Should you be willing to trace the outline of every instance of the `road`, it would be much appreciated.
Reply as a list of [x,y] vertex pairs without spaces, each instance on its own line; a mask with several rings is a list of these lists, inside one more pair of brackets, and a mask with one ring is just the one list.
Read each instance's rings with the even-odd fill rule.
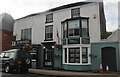
[[22,74],[12,74],[4,73],[3,72],[2,77],[51,77],[49,76],[40,75],[34,74],[28,74],[30,73]]

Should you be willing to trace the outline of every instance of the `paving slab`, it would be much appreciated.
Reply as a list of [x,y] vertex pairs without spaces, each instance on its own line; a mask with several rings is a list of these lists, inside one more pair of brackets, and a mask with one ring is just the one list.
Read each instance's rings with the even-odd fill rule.
[[55,76],[60,77],[120,77],[120,75],[117,73],[109,73],[111,72],[107,73],[99,73],[85,72],[80,72],[68,71],[54,70],[38,69],[29,69],[29,73],[39,74],[42,75],[54,76],[57,77]]

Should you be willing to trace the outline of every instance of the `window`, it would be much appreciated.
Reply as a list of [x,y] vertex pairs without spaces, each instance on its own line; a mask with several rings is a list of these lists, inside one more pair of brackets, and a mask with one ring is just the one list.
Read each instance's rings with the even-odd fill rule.
[[88,48],[86,47],[82,47],[82,63],[88,63]]
[[31,36],[32,32],[31,33],[32,29],[30,28],[26,29],[21,30],[21,40],[31,40]]
[[47,14],[46,17],[46,23],[53,22],[53,13],[49,14]]
[[63,38],[67,38],[67,23],[63,23]]
[[63,63],[68,64],[90,64],[91,61],[89,60],[91,60],[89,56],[90,52],[89,47],[77,47],[71,48],[67,47],[69,48],[64,48],[63,55]]
[[89,25],[88,18],[84,17],[80,17],[78,18],[74,18],[66,20],[63,22],[62,23],[62,38],[63,40],[62,39],[63,45],[72,44],[90,44],[89,31]]
[[80,32],[79,20],[72,20],[74,21],[69,21],[68,24],[68,35],[69,37],[74,36],[79,36]]
[[82,19],[82,37],[88,37],[89,36],[88,33],[89,35],[88,28],[88,20],[86,19]]
[[69,63],[80,63],[80,49],[78,48],[69,48]]
[[45,40],[52,40],[53,38],[53,26],[51,24],[50,26],[46,26],[45,29]]
[[67,63],[67,48],[64,49],[65,55],[65,63]]
[[80,8],[74,8],[76,9],[72,9],[71,11],[71,15],[72,19],[74,17],[79,17],[80,15]]

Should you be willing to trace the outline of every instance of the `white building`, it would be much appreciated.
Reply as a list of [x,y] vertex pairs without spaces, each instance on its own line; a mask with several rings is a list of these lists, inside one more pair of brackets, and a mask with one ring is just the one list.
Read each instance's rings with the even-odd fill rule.
[[[62,69],[79,70],[91,70],[90,67],[91,63],[90,52],[91,54],[90,48],[90,44],[94,42],[98,42],[101,41],[103,35],[106,31],[105,19],[104,12],[103,3],[101,2],[80,2],[76,3],[65,5],[48,10],[44,12],[32,14],[19,19],[15,20],[14,29],[14,36],[16,36],[16,41],[21,40],[31,40],[31,44],[39,44],[43,46],[44,51],[43,51],[44,56],[42,57],[44,61],[40,63],[43,63],[43,66],[57,67],[64,68]],[[53,55],[55,55],[56,54],[50,55],[50,53],[54,53],[56,52],[52,49],[55,49],[54,45],[55,43],[59,44],[62,46],[61,51],[61,58],[57,60],[56,59]],[[62,62],[60,64],[56,64],[56,62],[61,60],[62,58]],[[70,68],[65,68],[68,66]],[[72,68],[72,67],[76,67],[73,69]],[[42,51],[40,51],[41,52],[42,54]],[[74,65],[76,66],[71,66]]]

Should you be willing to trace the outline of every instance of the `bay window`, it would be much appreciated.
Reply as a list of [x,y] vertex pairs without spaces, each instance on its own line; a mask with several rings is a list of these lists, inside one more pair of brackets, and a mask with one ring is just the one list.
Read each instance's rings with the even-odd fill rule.
[[89,31],[89,23],[88,18],[82,17],[78,17],[80,18],[71,19],[67,19],[63,22],[62,23],[62,36],[63,40],[61,41],[63,41],[63,45],[76,44],[90,44]]

